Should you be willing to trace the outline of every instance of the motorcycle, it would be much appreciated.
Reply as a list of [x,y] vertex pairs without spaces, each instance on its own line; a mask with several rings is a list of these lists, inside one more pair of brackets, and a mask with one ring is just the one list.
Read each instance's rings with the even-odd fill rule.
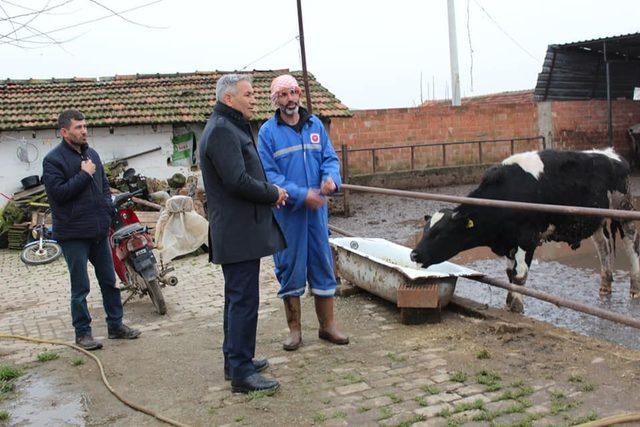
[[135,191],[123,193],[113,196],[113,203],[116,207],[117,213],[112,222],[109,232],[115,271],[125,287],[121,288],[131,293],[124,303],[135,295],[143,296],[149,295],[157,313],[163,316],[166,312],[166,305],[161,289],[167,285],[174,286],[179,282],[175,276],[166,275],[174,269],[163,265],[159,265],[153,252],[154,244],[146,226],[142,225],[134,211],[132,197],[143,193],[143,188]]
[[45,218],[50,213],[50,209],[43,212],[38,212],[38,224],[33,228],[30,242],[25,245],[20,254],[21,261],[28,265],[43,265],[54,261],[62,255],[62,251],[61,247],[56,241],[51,238],[51,230],[45,224]]

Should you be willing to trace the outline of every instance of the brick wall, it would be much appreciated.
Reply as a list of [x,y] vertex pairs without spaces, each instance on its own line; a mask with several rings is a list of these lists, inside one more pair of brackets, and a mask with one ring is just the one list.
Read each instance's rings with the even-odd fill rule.
[[[607,102],[602,100],[591,100],[587,101],[552,102],[553,130],[555,146],[562,149],[588,149],[608,146],[608,141],[607,133],[608,123]],[[613,140],[615,149],[620,153],[626,156],[630,155],[630,144],[627,129],[640,121],[640,102],[628,100],[621,100],[612,102],[613,132]]]
[[[414,108],[363,110],[354,111],[354,117],[333,119],[331,125],[331,137],[338,152],[343,143],[350,148],[377,147],[426,143],[517,138],[541,135],[538,113],[538,104],[533,101],[532,91],[522,91],[463,99],[462,106],[454,108],[443,102],[433,102]],[[552,133],[548,146],[555,146],[562,149],[581,149],[606,146],[607,117],[605,101],[579,101],[561,102],[551,102],[550,128]],[[640,122],[640,103],[631,101],[613,101],[615,148],[623,154],[628,154],[629,146],[626,130],[631,124]],[[387,171],[408,169],[410,165],[410,148],[376,151],[376,171]],[[446,166],[474,163],[479,161],[478,144],[446,146]],[[423,147],[414,149],[414,164],[417,169],[443,165],[442,147]],[[349,153],[351,174],[372,173],[373,161],[371,151]],[[496,162],[508,156],[511,149],[510,142],[483,144],[482,153],[483,163]],[[515,142],[515,152],[540,148],[538,141]]]

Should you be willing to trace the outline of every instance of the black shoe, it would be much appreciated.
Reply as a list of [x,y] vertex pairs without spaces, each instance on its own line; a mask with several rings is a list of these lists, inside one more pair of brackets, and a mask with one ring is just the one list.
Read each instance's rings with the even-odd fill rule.
[[142,333],[139,330],[131,328],[126,325],[122,324],[118,329],[114,330],[108,330],[108,339],[135,339]]
[[[260,372],[264,371],[269,365],[268,359],[253,359],[252,362],[254,366],[255,371],[259,373]],[[232,379],[228,370],[228,369],[225,368],[224,373],[224,377],[226,381],[230,381]]]
[[100,349],[103,347],[102,343],[96,340],[90,335],[86,335],[84,336],[76,337],[75,341],[77,345],[85,350],[90,351]]
[[257,372],[248,377],[240,379],[233,379],[231,383],[233,393],[248,393],[256,391],[274,392],[277,391],[280,385],[278,381],[271,379],[267,379]]

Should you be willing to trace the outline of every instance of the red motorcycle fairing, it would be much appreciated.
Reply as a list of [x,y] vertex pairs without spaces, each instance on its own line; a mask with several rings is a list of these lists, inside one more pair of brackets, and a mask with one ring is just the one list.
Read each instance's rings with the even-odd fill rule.
[[[128,284],[126,272],[126,268],[124,261],[127,257],[129,253],[127,249],[127,239],[121,241],[112,253],[112,257],[116,273],[118,277],[123,283]],[[120,208],[118,211],[119,218],[123,225],[127,225],[141,222],[140,221],[132,208]],[[110,241],[115,231],[112,225],[109,229],[109,235]]]

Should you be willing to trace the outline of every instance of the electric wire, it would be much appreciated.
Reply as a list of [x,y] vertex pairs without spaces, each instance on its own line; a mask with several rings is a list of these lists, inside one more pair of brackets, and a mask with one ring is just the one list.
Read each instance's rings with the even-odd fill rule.
[[478,0],[473,0],[476,4],[481,10],[499,30],[515,44],[519,48],[526,54],[538,63],[541,61],[537,58],[530,52],[525,48],[513,37],[505,30],[502,27],[488,12],[479,2]]

